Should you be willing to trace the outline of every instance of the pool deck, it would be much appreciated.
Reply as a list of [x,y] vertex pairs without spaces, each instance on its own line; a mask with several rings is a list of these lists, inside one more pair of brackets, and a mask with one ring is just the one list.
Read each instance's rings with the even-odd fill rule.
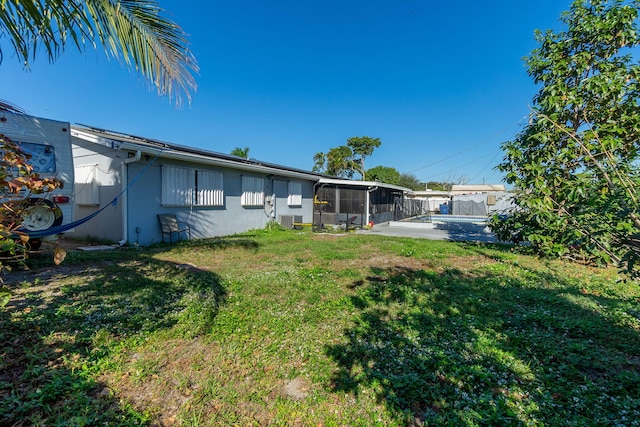
[[436,220],[431,228],[423,227],[415,227],[391,226],[389,222],[374,225],[373,229],[367,230],[356,230],[360,234],[366,234],[403,237],[429,239],[434,240],[467,241],[491,243],[499,242],[491,231],[484,224],[469,222],[441,222]]

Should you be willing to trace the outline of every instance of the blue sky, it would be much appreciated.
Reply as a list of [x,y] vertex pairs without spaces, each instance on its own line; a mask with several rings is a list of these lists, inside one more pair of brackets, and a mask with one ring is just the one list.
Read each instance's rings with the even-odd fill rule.
[[85,54],[70,49],[52,66],[42,54],[26,72],[3,39],[4,60],[0,65],[1,99],[16,104],[36,116],[66,121],[227,153],[235,147],[249,147],[251,158],[308,170],[313,167],[313,154],[344,144],[350,136],[380,137],[382,144],[366,162],[366,167],[389,166],[425,181],[460,180],[475,183],[498,183],[503,177],[492,168],[502,159],[501,143],[514,137],[522,128],[536,89],[521,60],[535,48],[534,29],[559,29],[559,14],[570,7],[570,1],[548,0],[445,1],[417,0],[362,1],[273,0],[179,1],[160,0],[160,5],[185,29],[199,64],[198,87],[191,104],[178,111],[167,98],[159,97],[140,76],[112,61],[108,61],[102,51],[89,48]]

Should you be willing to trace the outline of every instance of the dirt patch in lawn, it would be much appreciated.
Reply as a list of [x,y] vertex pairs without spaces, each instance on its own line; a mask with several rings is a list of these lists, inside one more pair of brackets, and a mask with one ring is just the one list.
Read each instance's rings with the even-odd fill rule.
[[195,378],[202,374],[193,368],[194,361],[206,366],[214,363],[212,355],[217,350],[197,339],[188,341],[178,340],[165,341],[163,349],[141,349],[129,355],[129,359],[125,364],[124,372],[115,372],[104,375],[98,380],[107,385],[106,393],[113,393],[125,400],[141,411],[149,411],[153,414],[157,424],[163,426],[171,426],[175,424],[177,415],[189,402],[197,391],[197,386],[200,382]]
[[86,244],[73,241],[60,240],[59,246],[64,252],[60,253],[63,259],[59,265],[53,265],[53,261],[55,254],[55,245],[45,244],[37,253],[31,254],[31,258],[36,257],[50,260],[49,265],[45,267],[27,268],[26,266],[16,265],[12,266],[11,269],[4,269],[0,277],[3,283],[10,284],[41,281],[48,282],[57,279],[63,279],[67,277],[96,270],[108,265],[112,265],[115,261],[105,260],[95,261],[90,265],[64,262],[64,257],[73,251],[79,251],[78,247],[86,246]]
[[[204,420],[214,420],[217,412],[228,409],[228,404],[220,392],[221,388],[229,388],[229,378],[235,378],[236,382],[232,387],[242,392],[249,393],[253,387],[251,372],[239,362],[221,356],[224,352],[220,345],[202,338],[190,340],[175,339],[163,341],[161,347],[150,345],[139,349],[134,353],[130,354],[123,371],[110,373],[99,378],[100,382],[108,385],[106,393],[113,393],[142,412],[149,412],[154,420],[154,425],[167,426],[181,425],[180,418],[195,405],[199,406],[200,417]],[[272,416],[267,406],[244,402],[233,409],[245,419],[254,419],[259,426],[269,424]],[[285,386],[291,391],[286,394],[298,400],[309,389],[305,382]]]

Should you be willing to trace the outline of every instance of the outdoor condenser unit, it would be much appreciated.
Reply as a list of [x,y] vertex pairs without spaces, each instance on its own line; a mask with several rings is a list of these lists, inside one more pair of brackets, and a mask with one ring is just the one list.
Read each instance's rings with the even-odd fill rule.
[[289,229],[293,229],[294,217],[293,215],[279,215],[278,218],[278,222],[284,227]]

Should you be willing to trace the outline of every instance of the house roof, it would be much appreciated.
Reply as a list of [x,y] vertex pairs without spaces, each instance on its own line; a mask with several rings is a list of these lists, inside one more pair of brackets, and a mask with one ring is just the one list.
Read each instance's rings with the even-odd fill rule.
[[410,194],[411,196],[416,197],[428,198],[429,197],[450,197],[450,195],[449,191],[439,190],[423,190],[421,191],[412,191]]
[[72,136],[94,143],[107,146],[113,149],[136,151],[155,156],[218,166],[222,166],[295,178],[317,181],[327,175],[271,163],[236,156],[167,142],[153,139],[130,135],[80,124],[71,126],[71,132]]
[[505,185],[501,184],[461,184],[457,185],[452,185],[451,190],[452,194],[468,193],[487,192],[502,192],[506,191]]
[[412,191],[408,188],[395,185],[372,181],[362,181],[341,179],[332,177],[321,177],[318,182],[320,184],[324,184],[340,186],[361,187],[367,187],[367,189],[372,189],[378,187],[391,189],[406,192]]

